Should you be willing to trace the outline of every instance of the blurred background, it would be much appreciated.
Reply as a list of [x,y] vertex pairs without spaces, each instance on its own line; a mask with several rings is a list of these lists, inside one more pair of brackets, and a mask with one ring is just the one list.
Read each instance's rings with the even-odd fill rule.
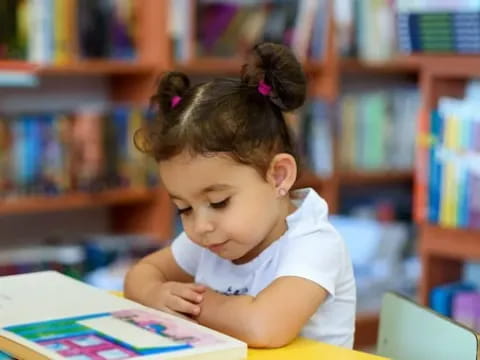
[[159,75],[168,70],[181,70],[199,81],[218,76],[238,76],[247,51],[258,41],[270,41],[288,44],[300,59],[310,82],[306,106],[287,117],[304,157],[305,167],[296,187],[312,186],[328,201],[332,221],[346,240],[352,256],[357,281],[358,301],[356,347],[375,345],[382,294],[389,289],[399,291],[480,331],[480,214],[480,84],[475,78],[480,75],[480,0],[50,0],[1,0],[0,5],[0,276],[53,268],[107,290],[121,289],[126,270],[139,258],[169,243],[182,227],[158,179],[156,164],[135,150],[132,141],[134,130],[153,119],[147,103]]

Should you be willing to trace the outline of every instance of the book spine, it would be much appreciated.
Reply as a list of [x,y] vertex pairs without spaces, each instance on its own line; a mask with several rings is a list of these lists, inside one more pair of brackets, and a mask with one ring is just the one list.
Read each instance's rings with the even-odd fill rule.
[[429,220],[433,223],[439,223],[440,196],[440,190],[442,186],[441,180],[442,166],[438,155],[438,151],[440,147],[441,137],[440,139],[442,118],[438,111],[433,111],[431,115],[431,125],[432,143],[430,146],[430,162],[429,169],[430,167],[429,182],[429,204],[428,208],[429,214]]
[[430,139],[428,135],[429,120],[429,116],[428,112],[425,108],[421,107],[418,114],[417,129],[418,127],[417,136],[417,151],[415,165],[415,171],[414,196],[414,216],[417,222],[422,222],[428,219],[427,205],[429,201],[428,196],[428,179],[430,174],[428,158],[428,150]]

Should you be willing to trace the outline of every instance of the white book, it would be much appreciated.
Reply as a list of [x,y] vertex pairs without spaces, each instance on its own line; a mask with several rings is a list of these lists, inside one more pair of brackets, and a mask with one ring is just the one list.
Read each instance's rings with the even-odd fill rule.
[[319,4],[318,0],[302,0],[298,2],[298,10],[295,22],[294,33],[293,31],[291,48],[300,61],[304,61],[307,59],[310,41],[312,35],[312,31]]
[[53,4],[51,0],[29,0],[27,4],[27,14],[29,23],[28,32],[28,45],[27,50],[28,56],[28,60],[32,62],[44,64],[52,61],[53,53],[53,19],[52,14],[53,8]]
[[238,340],[197,324],[108,293],[54,271],[32,273],[0,277],[0,351],[4,351],[20,359],[36,360],[59,359],[82,360],[111,359],[169,359],[234,360],[246,359],[248,345]]

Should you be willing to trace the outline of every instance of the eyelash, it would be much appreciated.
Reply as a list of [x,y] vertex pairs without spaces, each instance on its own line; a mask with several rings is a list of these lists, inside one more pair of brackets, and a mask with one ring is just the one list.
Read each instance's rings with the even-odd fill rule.
[[222,209],[226,207],[228,205],[230,198],[227,198],[222,201],[215,203],[210,203],[210,206],[215,209]]
[[[230,198],[226,198],[226,199],[219,202],[214,203],[210,203],[210,207],[217,210],[223,209],[228,205]],[[177,210],[178,214],[181,215],[188,215],[188,213],[193,209],[190,207],[186,207],[188,208],[178,209]]]
[[178,216],[179,215],[187,215],[188,212],[191,211],[191,207],[187,207],[189,208],[177,209]]

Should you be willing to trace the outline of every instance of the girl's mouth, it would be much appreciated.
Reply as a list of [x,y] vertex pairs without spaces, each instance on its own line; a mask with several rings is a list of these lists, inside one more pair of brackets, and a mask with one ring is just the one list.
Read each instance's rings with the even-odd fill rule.
[[213,252],[217,253],[221,251],[224,246],[228,241],[227,239],[226,241],[212,245],[208,246],[208,249]]

